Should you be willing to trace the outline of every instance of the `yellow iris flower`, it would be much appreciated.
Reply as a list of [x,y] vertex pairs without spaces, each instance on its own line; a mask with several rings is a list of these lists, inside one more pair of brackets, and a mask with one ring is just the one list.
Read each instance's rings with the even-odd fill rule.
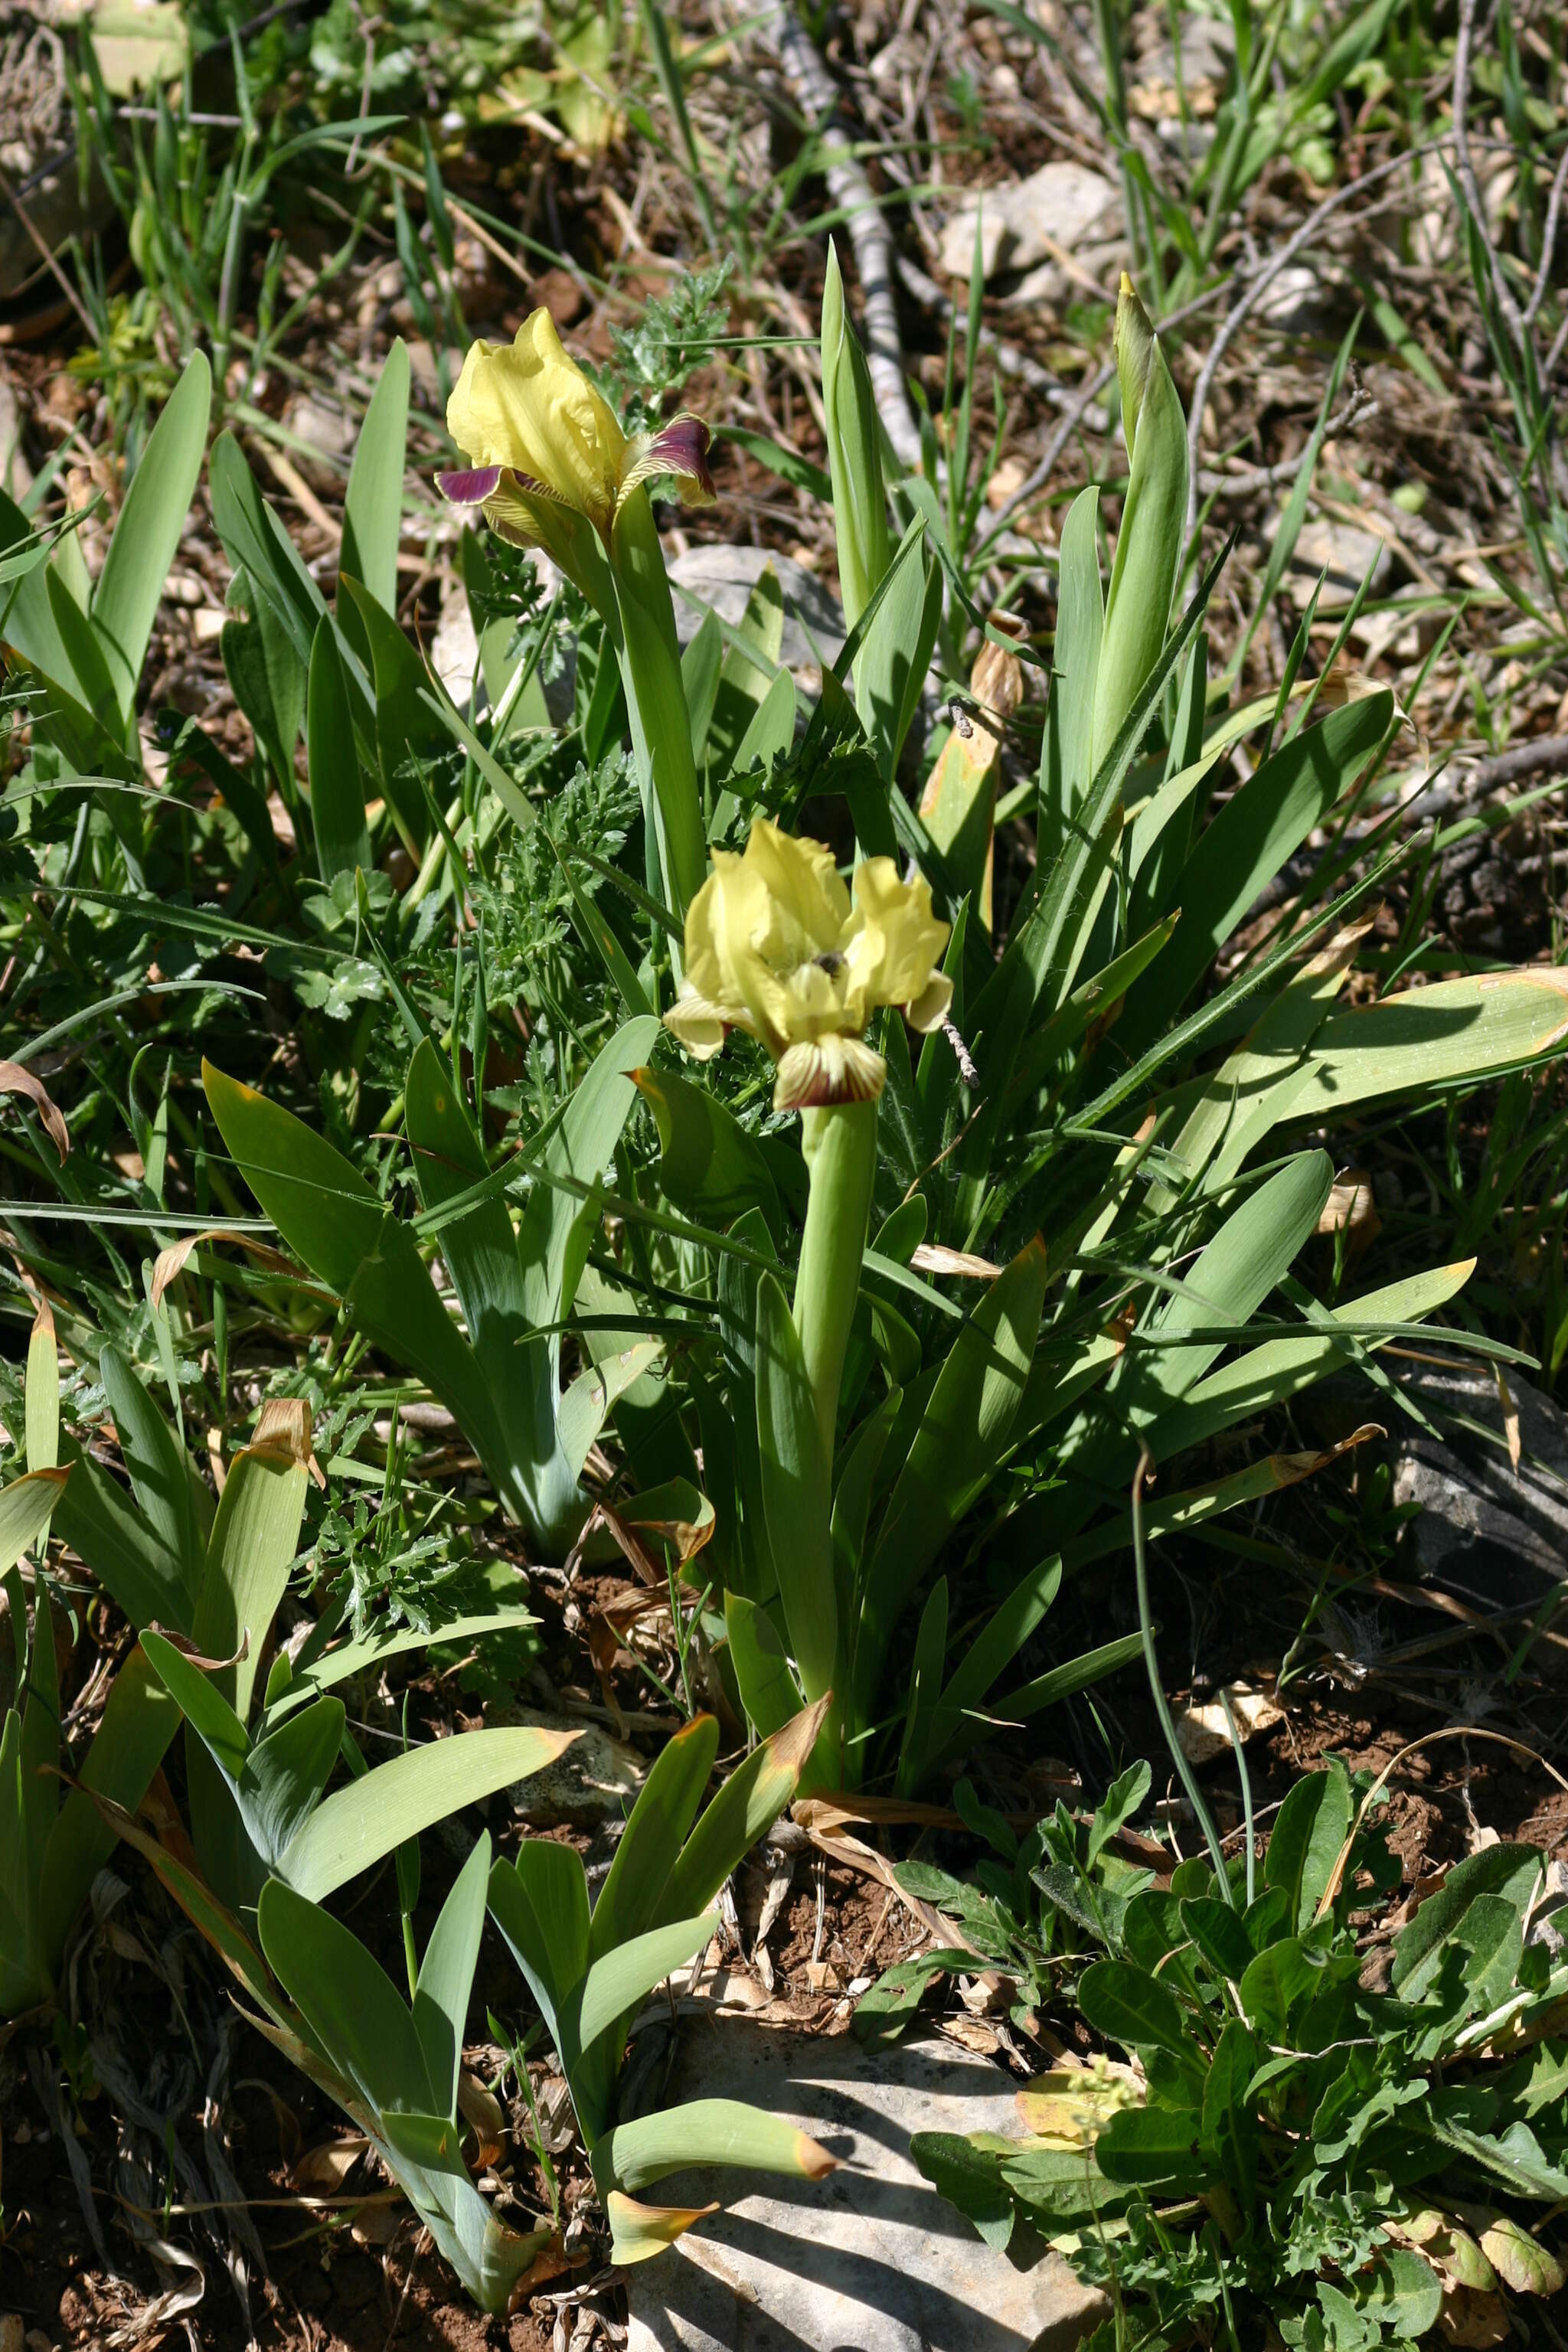
[[542,308],[527,317],[511,345],[474,342],[447,407],[448,431],[469,464],[437,477],[444,496],[456,504],[482,506],[488,521],[502,536],[520,545],[551,544],[559,510],[565,508],[587,518],[610,555],[616,514],[638,484],[664,475],[677,478],[688,503],[710,503],[715,495],[708,465],[708,427],[694,416],[679,415],[656,433],[627,437],[606,401],[563,350],[552,319]]
[[929,885],[921,877],[902,882],[892,859],[876,856],[856,868],[851,898],[826,848],[759,818],[753,823],[743,854],[714,850],[711,872],[688,909],[685,926],[685,978],[665,1023],[699,1060],[716,1055],[729,1028],[742,1028],[763,1043],[778,1066],[773,1106],[782,1111],[878,1097],[885,1081],[885,1063],[862,1036],[874,1008],[900,1004],[919,1030],[940,1026],[952,1001],[952,984],[937,968],[951,928],[933,915]]

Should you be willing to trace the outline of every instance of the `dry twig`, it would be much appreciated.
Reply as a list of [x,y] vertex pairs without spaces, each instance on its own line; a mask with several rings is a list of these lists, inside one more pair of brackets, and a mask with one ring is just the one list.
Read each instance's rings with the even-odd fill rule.
[[844,213],[863,293],[867,362],[878,408],[896,457],[909,468],[919,467],[921,438],[909,397],[893,285],[894,246],[885,215],[846,130],[835,120],[840,96],[816,47],[787,1],[783,0],[771,23],[784,78],[807,115],[828,159],[825,175],[831,196]]
[[1195,520],[1199,484],[1198,451],[1205,413],[1221,360],[1237,332],[1281,271],[1315,241],[1326,221],[1372,187],[1450,142],[1440,138],[1404,152],[1370,170],[1321,201],[1249,281],[1221,324],[1200,371],[1189,410],[1189,504],[1187,528],[1189,535]]

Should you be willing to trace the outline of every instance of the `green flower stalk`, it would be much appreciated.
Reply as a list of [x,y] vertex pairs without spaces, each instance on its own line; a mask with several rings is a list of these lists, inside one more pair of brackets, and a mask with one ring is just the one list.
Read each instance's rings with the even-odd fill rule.
[[665,1023],[699,1060],[717,1055],[730,1029],[742,1029],[764,1045],[775,1063],[774,1108],[801,1111],[810,1191],[792,1306],[772,1272],[758,1280],[755,1335],[757,1440],[763,1507],[785,1643],[780,1655],[778,1627],[741,1594],[726,1596],[726,1619],[749,1713],[760,1732],[773,1730],[803,1696],[824,1710],[802,1789],[835,1787],[858,1776],[858,1756],[844,1744],[850,1708],[852,1591],[834,1540],[833,1475],[840,1385],[856,1310],[877,1167],[877,1117],[887,1066],[863,1034],[877,1007],[901,1007],[918,1029],[939,1026],[951,1003],[951,984],[937,967],[950,931],[932,913],[929,886],[919,877],[902,881],[891,857],[865,859],[847,888],[827,849],[757,818],[742,854],[714,850],[711,872],[687,911],[681,991]]
[[656,433],[626,437],[609,405],[563,349],[551,315],[540,309],[529,316],[511,345],[473,344],[448,404],[447,430],[470,464],[437,477],[442,494],[455,504],[480,507],[490,527],[513,544],[542,549],[596,608],[617,650],[647,820],[657,837],[664,887],[676,915],[683,917],[702,885],[706,841],[671,597],[646,485],[654,478],[673,476],[689,503],[711,502],[708,427],[695,416],[679,415]]
[[794,1300],[794,1318],[814,1400],[825,1460],[832,1464],[840,1383],[857,1302],[875,1176],[878,1103],[873,1099],[805,1108],[802,1114],[803,1149],[809,1173],[809,1194]]

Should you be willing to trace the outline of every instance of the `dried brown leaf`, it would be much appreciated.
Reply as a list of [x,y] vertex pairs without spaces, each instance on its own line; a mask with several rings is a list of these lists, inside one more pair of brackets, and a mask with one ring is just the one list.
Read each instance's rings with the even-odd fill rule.
[[227,1241],[244,1249],[268,1270],[289,1274],[298,1272],[288,1258],[253,1236],[217,1226],[186,1234],[159,1253],[154,1262],[150,1292],[151,1303],[156,1310],[166,1290],[182,1271],[195,1250],[204,1244]]
[[952,1249],[944,1245],[923,1244],[916,1245],[910,1263],[914,1270],[933,1275],[961,1276],[987,1280],[994,1280],[1003,1270],[999,1265],[975,1254]]
[[33,1103],[62,1163],[67,1160],[71,1147],[66,1119],[42,1083],[34,1073],[14,1061],[0,1061],[0,1092],[23,1096]]

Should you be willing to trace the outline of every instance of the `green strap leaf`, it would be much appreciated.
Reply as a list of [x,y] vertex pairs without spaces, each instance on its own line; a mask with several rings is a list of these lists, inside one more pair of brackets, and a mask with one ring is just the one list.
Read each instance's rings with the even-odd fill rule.
[[1095,767],[1104,761],[1161,654],[1181,565],[1185,533],[1188,479],[1186,425],[1180,401],[1152,323],[1124,273],[1117,307],[1115,346],[1125,432],[1131,460],[1107,604],[1097,676],[1093,733]]
[[47,1526],[61,1499],[72,1473],[69,1467],[32,1470],[7,1483],[0,1491],[0,1575],[10,1571]]
[[1423,1273],[1345,1303],[1321,1327],[1268,1340],[1237,1356],[1194,1384],[1188,1396],[1162,1413],[1150,1440],[1162,1462],[1243,1419],[1251,1419],[1351,1360],[1362,1347],[1386,1343],[1336,1336],[1332,1325],[1402,1324],[1424,1319],[1458,1294],[1475,1269],[1471,1258]]
[[496,1861],[489,1877],[489,1906],[529,1983],[570,2082],[581,2055],[572,1996],[587,1969],[591,1915],[583,1862],[573,1848],[541,1840],[526,1840],[513,1863]]
[[142,1649],[189,1726],[202,1740],[231,1787],[237,1786],[250,1751],[250,1741],[245,1725],[205,1672],[161,1633],[149,1630],[139,1638]]
[[201,469],[210,405],[211,378],[207,358],[200,351],[191,356],[146,445],[121,509],[90,607],[93,628],[115,688],[122,727],[129,720],[153,625],[178,546]]
[[355,615],[363,643],[368,646],[374,678],[375,741],[384,796],[408,847],[418,855],[430,830],[425,794],[413,770],[445,751],[450,733],[428,706],[428,675],[423,658],[380,600],[362,583],[344,572],[340,575],[340,597]]
[[1205,827],[1169,898],[1181,908],[1181,919],[1170,945],[1134,992],[1129,1003],[1121,1045],[1134,1054],[1156,1027],[1169,1023],[1261,890],[1354,783],[1388,731],[1394,704],[1386,691],[1348,704],[1279,747]]
[[1336,1008],[1322,1024],[1314,1041],[1310,1080],[1289,1104],[1290,1118],[1310,1120],[1390,1095],[1405,1098],[1532,1063],[1558,1048],[1568,1035],[1568,973],[1556,967],[1540,967],[1444,982],[1384,999],[1373,1006]]
[[661,1190],[678,1208],[706,1222],[725,1227],[751,1207],[760,1208],[776,1239],[783,1234],[783,1220],[777,1190],[762,1145],[710,1091],[670,1071],[642,1066],[631,1073],[635,1085],[654,1113],[661,1149],[658,1174]]
[[390,346],[359,433],[344,499],[341,571],[362,583],[386,611],[395,611],[397,600],[396,562],[404,506],[404,478],[410,377],[409,352],[400,336]]
[[670,1738],[652,1766],[625,1828],[594,1910],[588,1951],[595,1961],[653,1925],[674,1863],[694,1821],[717,1754],[720,1727],[712,1716],[699,1716]]
[[173,1430],[120,1349],[107,1344],[100,1350],[99,1373],[113,1419],[122,1460],[137,1501],[156,1540],[179,1561],[189,1604],[193,1606],[202,1580],[215,1507]]
[[633,2194],[675,2172],[697,2166],[726,2165],[817,2180],[835,2168],[836,2160],[796,2126],[742,2101],[715,2098],[692,2101],[616,2126],[595,2150],[595,2177],[602,2196],[613,2189]]
[[682,1849],[665,1890],[662,1907],[665,1917],[683,1916],[712,1903],[723,1883],[793,1799],[818,1738],[829,1703],[826,1698],[802,1710],[780,1731],[763,1740],[712,1799]]
[[718,1927],[718,1913],[709,1912],[691,1918],[679,1919],[635,1937],[592,1961],[581,1984],[578,2011],[578,2038],[584,2053],[647,1997],[666,1977],[701,1949]]
[[407,2006],[375,1958],[353,1934],[316,1903],[276,1878],[264,1887],[257,1911],[259,1937],[265,1958],[329,2055],[360,2094],[373,2119],[388,2108],[426,2115],[436,2104],[421,2042]]
[[412,2012],[439,2113],[455,2118],[468,2006],[486,1913],[491,1850],[489,1833],[482,1832],[443,1905],[419,1969]]
[[277,1869],[296,1836],[315,1810],[338,1759],[344,1731],[345,1711],[342,1700],[325,1696],[289,1716],[252,1748],[233,1790],[244,1825],[258,1859],[270,1869]]
[[1089,793],[1094,773],[1094,720],[1097,681],[1105,622],[1098,541],[1098,488],[1091,485],[1077,495],[1063,523],[1059,546],[1058,616],[1040,784],[1041,850],[1064,840],[1068,822]]
[[282,1874],[299,1893],[319,1902],[405,1842],[454,1812],[540,1770],[560,1755],[580,1735],[524,1727],[470,1731],[404,1751],[361,1779],[327,1795],[283,1857]]
[[868,1575],[855,1665],[858,1704],[870,1706],[892,1627],[947,1536],[992,1476],[1008,1441],[1024,1393],[1038,1334],[1047,1272],[1047,1250],[1037,1238],[1027,1244],[992,1284],[952,1344],[893,1491]]
[[372,854],[348,683],[331,621],[324,615],[317,626],[310,652],[306,706],[306,729],[310,808],[319,874],[329,887],[336,875],[371,867]]
[[724,1596],[724,1616],[731,1657],[742,1705],[752,1728],[763,1738],[783,1728],[799,1711],[803,1697],[789,1664],[788,1655],[765,1606],[731,1590]]
[[[206,1564],[195,1619],[194,1640],[200,1654],[237,1661],[216,1678],[241,1720],[247,1720],[262,1654],[296,1554],[309,1475],[303,1463],[263,1444],[250,1446],[232,1461],[208,1544]],[[244,1657],[235,1656],[247,1643]]]
[[316,627],[327,609],[320,589],[267,505],[234,435],[226,430],[215,440],[209,462],[209,492],[215,527],[232,563],[268,604],[289,639],[301,676],[308,671]]

